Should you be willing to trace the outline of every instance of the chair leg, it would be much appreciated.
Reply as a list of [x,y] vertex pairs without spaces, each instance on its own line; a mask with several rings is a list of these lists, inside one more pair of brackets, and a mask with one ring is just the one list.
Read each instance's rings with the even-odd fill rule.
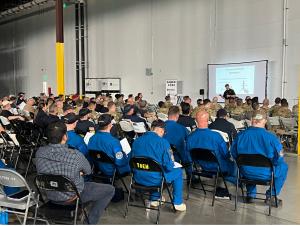
[[131,194],[132,184],[132,176],[131,179],[129,190],[127,201],[125,209],[124,218],[126,218],[128,213],[129,208],[127,207],[129,207],[129,203]]
[[173,202],[174,198],[173,200],[173,195],[172,195],[170,190],[168,184],[166,184],[167,190],[171,201],[174,212],[176,212],[176,211],[174,204],[174,200]]
[[214,188],[213,193],[212,206],[214,206],[216,191],[217,187],[217,183],[219,175],[219,173],[218,171],[215,177]]
[[[222,173],[221,172],[221,176],[226,189],[228,192],[229,193],[229,190],[226,182],[224,177]],[[231,201],[231,195],[229,194],[229,197]]]
[[275,200],[276,208],[278,208],[278,201],[276,188],[275,183],[275,178],[273,173],[273,184],[274,192]]
[[190,199],[189,198],[190,190],[192,179],[193,174],[190,175],[192,176],[190,176],[187,190],[187,196],[186,200]]
[[204,193],[205,197],[206,195],[207,194],[201,179],[201,176],[199,176],[200,184]]
[[36,224],[37,216],[38,207],[39,201],[39,196],[38,194],[36,201],[35,209],[34,220],[34,224],[33,222],[34,226]]
[[160,195],[158,208],[158,212],[157,217],[156,224],[159,224],[160,212],[161,205],[162,197],[163,190],[164,180],[162,180],[160,191]]
[[237,172],[236,188],[235,193],[235,212],[237,209],[238,198],[238,194],[239,180],[239,172]]
[[125,183],[125,182],[121,176],[120,179],[127,193],[129,193],[129,191]]
[[31,151],[30,156],[28,162],[28,163],[25,174],[25,179],[27,177],[28,171],[32,160],[33,150],[32,148]]
[[77,223],[77,219],[78,215],[77,217],[78,213],[79,199],[77,198],[76,202],[76,206],[74,220],[74,225],[78,224]]
[[272,177],[270,185],[270,190],[269,205],[269,214],[267,215],[271,216],[271,210],[272,204],[271,199],[272,201],[272,195],[273,181],[273,174]]

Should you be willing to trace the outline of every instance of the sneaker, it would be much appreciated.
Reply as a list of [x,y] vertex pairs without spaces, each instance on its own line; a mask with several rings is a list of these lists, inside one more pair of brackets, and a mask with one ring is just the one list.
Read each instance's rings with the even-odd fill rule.
[[[150,204],[152,207],[156,207],[159,206],[159,200],[155,200],[157,201],[151,201]],[[162,203],[163,205],[166,200],[164,196],[162,196],[161,204]]]
[[[272,207],[276,207],[276,203],[275,198],[276,197],[272,196],[271,201],[271,205]],[[277,198],[277,201],[278,207],[281,206],[282,206],[282,200]],[[270,198],[268,196],[265,201],[265,202],[268,206],[270,202]]]
[[174,205],[176,211],[178,211],[182,212],[186,211],[186,205],[183,203],[179,205]]
[[231,196],[227,190],[227,189],[219,187],[217,187],[215,197],[217,199],[222,199],[227,200],[231,199]]
[[249,204],[254,203],[254,198],[250,196],[247,196],[245,200],[245,203]]

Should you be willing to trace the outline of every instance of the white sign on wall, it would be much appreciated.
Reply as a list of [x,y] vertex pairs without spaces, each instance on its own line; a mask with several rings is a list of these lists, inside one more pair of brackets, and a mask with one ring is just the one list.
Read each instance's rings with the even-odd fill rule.
[[178,91],[177,80],[166,80],[166,96],[168,96],[168,94],[171,98],[171,102],[175,105],[177,102],[177,97]]

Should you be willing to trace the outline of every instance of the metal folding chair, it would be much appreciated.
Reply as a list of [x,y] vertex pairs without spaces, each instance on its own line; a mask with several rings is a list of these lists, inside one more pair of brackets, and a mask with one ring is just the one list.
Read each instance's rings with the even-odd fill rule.
[[[275,185],[275,181],[274,168],[272,161],[268,158],[262,155],[258,154],[241,154],[237,156],[236,164],[237,162],[237,179],[236,184],[235,205],[235,210],[237,209],[238,193],[238,188],[240,185],[240,187],[242,191],[243,201],[244,199],[243,183],[244,184],[246,185],[249,184],[267,186],[269,186],[270,189],[270,200],[272,195],[272,188],[274,188],[275,196],[276,207],[278,207],[277,196]],[[262,167],[269,168],[271,174],[269,179],[263,180],[256,180],[250,179],[243,175],[242,171],[245,171],[241,168],[245,166],[260,167]],[[271,215],[271,209],[272,205],[271,204],[271,200],[270,201],[269,206],[269,215]],[[265,200],[265,199],[260,198],[256,198],[256,199]],[[263,193],[255,193],[258,194],[264,195]]]

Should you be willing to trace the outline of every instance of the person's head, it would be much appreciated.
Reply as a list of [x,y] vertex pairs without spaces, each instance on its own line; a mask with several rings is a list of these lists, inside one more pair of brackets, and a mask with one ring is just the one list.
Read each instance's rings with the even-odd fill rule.
[[11,108],[11,102],[7,100],[5,100],[2,102],[2,106],[4,110],[10,110]]
[[191,98],[188,96],[184,96],[183,98],[183,102],[190,104],[191,104]]
[[67,133],[67,128],[65,124],[63,122],[59,121],[58,122],[52,123],[48,125],[46,132],[48,140],[50,144],[65,144],[67,141],[67,136],[66,131]]
[[246,101],[252,98],[250,96],[246,96],[245,98],[245,102],[248,102]]
[[122,96],[120,94],[115,94],[115,99],[117,100]]
[[224,109],[219,109],[217,112],[216,116],[218,117],[216,118],[222,118],[226,119],[228,116],[228,114],[226,110]]
[[92,110],[90,111],[95,111],[96,107],[96,106],[95,102],[90,102],[88,106],[88,109]]
[[35,102],[34,98],[30,98],[27,100],[27,104],[31,106],[32,106],[36,103]]
[[197,106],[199,107],[203,105],[203,100],[201,99],[197,99]]
[[109,111],[109,113],[115,113],[116,111],[116,106],[114,102],[113,101],[109,101],[111,102],[108,102],[107,107]]
[[241,105],[242,107],[243,102],[244,101],[240,98],[237,98],[236,101],[236,105],[240,107]]
[[226,84],[225,86],[226,90],[229,90],[230,88],[229,84]]
[[110,131],[112,127],[112,116],[109,114],[103,114],[99,116],[98,121],[98,127],[100,131],[105,132],[110,132]]
[[163,101],[159,101],[158,103],[158,107],[161,108],[165,108],[165,103]]
[[275,99],[275,104],[279,105],[281,103],[281,99],[282,98],[278,97]]
[[140,110],[141,109],[145,109],[147,106],[147,101],[145,100],[140,100],[139,105]]
[[171,99],[170,95],[168,95],[165,97],[165,101],[171,101]]
[[56,100],[56,105],[59,109],[63,109],[63,101],[62,101],[59,99]]
[[180,113],[180,110],[178,106],[172,106],[169,108],[168,115],[168,119],[173,121],[177,121],[179,117]]
[[59,97],[58,98],[62,101],[64,101],[64,96],[65,95],[61,94],[57,96]]
[[158,136],[163,137],[165,132],[165,122],[161,120],[156,120],[152,122],[151,127],[151,131],[155,132]]
[[281,98],[281,106],[284,107],[288,107],[288,103],[287,99],[283,98],[282,100]]
[[42,102],[38,104],[38,111],[42,111],[46,112],[47,110],[47,105],[43,102]]
[[259,110],[259,103],[255,102],[252,102],[252,107],[254,111],[257,110]]
[[252,106],[252,99],[250,97],[249,100],[248,98],[246,102],[248,106]]
[[88,120],[90,117],[91,110],[87,109],[88,108],[84,108],[79,111],[79,116],[81,120]]
[[58,109],[55,103],[51,104],[53,105],[50,105],[49,110],[49,114],[54,115],[58,115]]
[[179,105],[181,105],[182,114],[185,115],[189,115],[191,110],[190,104],[183,102]]
[[231,104],[235,104],[235,98],[234,97],[230,97],[229,100],[230,105]]
[[204,99],[203,104],[206,109],[207,107],[207,109],[211,107],[211,101],[208,99]]
[[66,124],[67,130],[67,131],[71,131],[75,129],[76,126],[79,119],[79,116],[78,116],[73,113],[68,113],[70,114],[65,115],[62,119],[65,124]]
[[73,106],[69,104],[65,104],[63,107],[64,116],[65,115],[66,115],[70,113],[76,113],[74,111],[74,107]]
[[140,101],[143,97],[142,93],[138,93],[137,96],[139,97]]
[[123,111],[124,115],[126,115],[130,116],[134,114],[134,106],[129,104],[128,104],[124,106],[124,110]]
[[269,99],[265,98],[263,101],[263,106],[264,106],[268,107],[269,105]]
[[207,112],[203,110],[199,111],[198,111],[196,115],[196,120],[198,127],[198,128],[202,128],[203,129],[208,128],[209,115],[208,112]]
[[218,101],[218,97],[214,97],[212,100],[213,103],[217,103]]
[[267,116],[265,111],[263,110],[255,110],[254,112],[253,110],[252,117],[252,126],[254,127],[265,128],[265,125],[267,121]]
[[133,105],[134,103],[134,99],[133,94],[130,94],[128,95],[127,104]]

